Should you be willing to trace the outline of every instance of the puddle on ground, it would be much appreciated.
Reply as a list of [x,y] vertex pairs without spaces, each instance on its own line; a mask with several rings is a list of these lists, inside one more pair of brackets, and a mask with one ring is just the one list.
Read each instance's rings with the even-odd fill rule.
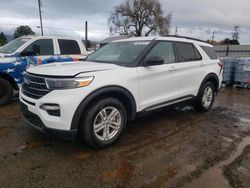
[[243,139],[243,140],[238,146],[236,152],[235,152],[227,159],[214,166],[209,169],[199,178],[188,184],[183,188],[201,188],[199,187],[206,188],[212,188],[210,187],[217,188],[226,188],[230,187],[229,183],[228,182],[223,175],[223,169],[221,169],[225,166],[227,166],[231,163],[238,157],[242,154],[243,151],[246,146],[250,145],[250,137],[247,137]]
[[247,123],[250,125],[250,119],[244,118],[239,118],[240,122]]
[[20,153],[24,151],[29,151],[33,149],[45,146],[50,146],[51,144],[45,141],[39,140],[31,142],[25,144],[21,146],[16,149],[16,152]]
[[197,169],[197,165],[192,164],[188,164],[185,168],[188,172],[192,172],[196,170]]
[[232,143],[234,141],[230,138],[226,137],[221,137],[228,143]]

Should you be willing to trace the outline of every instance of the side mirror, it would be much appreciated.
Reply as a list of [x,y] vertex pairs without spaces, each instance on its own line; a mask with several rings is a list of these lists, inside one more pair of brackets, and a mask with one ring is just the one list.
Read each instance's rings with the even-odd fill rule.
[[158,56],[149,56],[151,57],[147,58],[146,62],[146,66],[153,66],[160,65],[164,64],[164,59],[162,57]]

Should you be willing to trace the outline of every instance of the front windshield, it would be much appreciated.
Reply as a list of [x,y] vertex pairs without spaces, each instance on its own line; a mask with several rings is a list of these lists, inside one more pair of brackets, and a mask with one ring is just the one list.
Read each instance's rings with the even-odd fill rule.
[[31,39],[29,38],[20,38],[16,39],[1,47],[0,48],[0,53],[9,54],[13,53],[25,43]]
[[101,48],[89,56],[86,60],[88,61],[104,63],[108,63],[115,64],[123,66],[135,66],[135,61],[137,58],[142,52],[149,44],[151,42],[147,41],[130,41],[126,42],[116,42],[110,43]]

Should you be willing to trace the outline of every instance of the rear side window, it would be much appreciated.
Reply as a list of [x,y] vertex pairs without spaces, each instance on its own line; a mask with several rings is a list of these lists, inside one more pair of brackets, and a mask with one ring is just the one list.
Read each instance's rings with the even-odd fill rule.
[[209,58],[213,60],[218,58],[217,57],[217,56],[213,48],[211,47],[205,46],[201,46],[201,47],[204,51],[209,57]]
[[78,41],[73,40],[69,40],[59,39],[58,41],[61,54],[62,55],[80,54],[81,54],[80,48],[77,42]]
[[200,54],[194,45],[191,43],[176,42],[176,47],[178,54],[178,60],[179,62],[196,61],[202,60],[202,58]]

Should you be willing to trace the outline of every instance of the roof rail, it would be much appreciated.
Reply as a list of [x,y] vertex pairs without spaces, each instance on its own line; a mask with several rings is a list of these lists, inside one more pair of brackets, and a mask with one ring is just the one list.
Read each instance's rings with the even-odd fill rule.
[[175,35],[166,35],[163,37],[170,37],[181,38],[193,40],[201,42],[207,43],[210,44],[206,41],[205,41],[195,38],[185,36]]

